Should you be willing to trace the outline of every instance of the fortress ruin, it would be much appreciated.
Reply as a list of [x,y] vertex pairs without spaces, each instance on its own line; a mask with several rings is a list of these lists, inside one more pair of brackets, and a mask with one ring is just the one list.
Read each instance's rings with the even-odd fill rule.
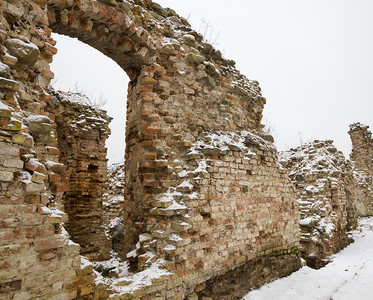
[[[227,60],[171,9],[165,9],[150,0],[0,0],[0,299],[139,299],[238,299],[248,291],[276,278],[285,276],[301,267],[300,254],[317,267],[321,259],[345,246],[349,242],[343,232],[354,227],[358,216],[372,215],[372,139],[367,127],[360,124],[351,125],[350,135],[353,143],[352,165],[341,157],[329,142],[321,142],[293,151],[304,153],[297,158],[279,161],[272,137],[264,132],[261,122],[263,107],[266,101],[257,82],[248,79],[235,68],[234,61]],[[70,95],[47,88],[53,76],[49,65],[57,52],[51,31],[73,37],[95,48],[116,62],[130,77],[127,104],[126,146],[123,195],[122,200],[103,207],[107,177],[105,140],[110,133],[108,127],[109,118],[104,112],[89,106],[82,95]],[[318,211],[311,216],[315,222],[304,221],[311,215],[296,201],[300,194],[310,203],[316,199],[319,192],[327,198],[328,204],[338,217],[327,219],[333,224],[332,235],[325,236],[319,227],[321,218],[329,218],[329,213],[317,218]],[[97,273],[90,262],[109,259],[113,248],[123,260],[128,260],[134,275],[110,280]],[[312,176],[298,162],[316,157],[309,154],[325,148],[325,162],[320,162]],[[114,239],[105,226],[114,215],[122,219],[123,233]],[[320,243],[310,244],[307,226],[319,231]],[[312,190],[309,186],[322,177],[328,182],[324,189]]]

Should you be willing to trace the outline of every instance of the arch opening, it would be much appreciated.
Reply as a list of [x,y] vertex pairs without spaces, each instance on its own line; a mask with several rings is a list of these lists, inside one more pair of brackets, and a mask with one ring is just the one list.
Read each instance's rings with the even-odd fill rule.
[[[82,254],[94,260],[107,260],[113,255],[112,250],[120,251],[123,246],[123,222],[119,220],[123,211],[124,188],[108,193],[107,169],[114,163],[116,168],[124,168],[126,106],[128,76],[112,59],[106,56],[101,52],[73,38],[53,33],[52,37],[57,41],[58,54],[54,58],[51,68],[55,75],[55,79],[50,86],[56,91],[50,93],[57,99],[59,107],[54,107],[59,138],[59,148],[61,152],[61,161],[66,165],[66,173],[70,188],[64,194],[63,203],[65,212],[69,215],[69,220],[65,225],[72,239],[80,245]],[[57,90],[66,90],[70,92],[57,92]],[[123,181],[115,184],[123,186]]]

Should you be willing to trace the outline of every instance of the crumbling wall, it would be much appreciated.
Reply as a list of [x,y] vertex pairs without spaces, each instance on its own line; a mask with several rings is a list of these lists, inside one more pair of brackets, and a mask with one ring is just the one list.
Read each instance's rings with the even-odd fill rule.
[[[111,294],[120,297],[178,298],[203,292],[206,297],[215,292],[207,286],[203,289],[203,283],[210,279],[220,283],[228,282],[232,275],[228,270],[243,270],[247,276],[259,269],[255,261],[278,261],[265,272],[276,276],[275,268],[284,268],[284,275],[298,268],[298,216],[297,204],[286,174],[277,164],[276,152],[269,136],[263,135],[261,121],[265,100],[256,81],[249,80],[235,69],[233,61],[227,60],[171,9],[165,9],[148,0],[124,1],[17,0],[10,2],[0,0],[1,116],[1,205],[7,215],[0,230],[1,242],[7,249],[16,249],[21,244],[20,252],[5,251],[1,258],[9,261],[0,273],[1,293],[7,297],[31,297],[51,299],[61,297],[77,298],[92,297],[94,277],[88,265],[81,273],[77,246],[72,247],[52,211],[46,210],[46,205],[69,209],[73,223],[85,201],[72,206],[61,198],[64,192],[71,191],[73,174],[66,179],[64,175],[67,170],[57,145],[69,142],[57,132],[52,98],[46,89],[53,75],[48,67],[56,50],[50,30],[76,37],[110,57],[127,72],[130,78],[127,107],[124,219],[125,231],[124,251],[142,273],[111,281],[97,277],[95,281],[111,284]],[[38,235],[38,228],[51,223],[55,229]],[[35,235],[17,236],[18,230],[31,230]],[[93,232],[100,240],[103,235],[96,225],[92,224]],[[42,276],[30,290],[28,283],[36,275]],[[86,176],[88,158],[84,156],[82,175]],[[48,251],[53,252],[46,264],[41,254]],[[72,150],[66,145],[61,148],[68,156]],[[146,279],[141,287],[135,283],[142,276]],[[246,280],[245,276],[234,275],[235,280]],[[242,294],[249,285],[236,292]],[[58,279],[48,280],[57,273]],[[85,231],[74,227],[69,230]],[[100,158],[98,169],[103,165]]]
[[108,166],[108,179],[105,186],[105,192],[103,195],[103,222],[106,229],[108,233],[112,240],[112,249],[117,253],[123,253],[125,244],[124,233],[124,222],[123,216],[124,206],[123,208],[124,200],[124,185],[125,181],[124,172],[124,163],[116,163]]
[[85,298],[93,295],[94,279],[91,270],[81,266],[81,259],[79,255],[79,245],[71,242],[62,223],[67,221],[67,216],[62,210],[61,199],[68,186],[63,175],[65,168],[59,161],[60,152],[57,147],[55,115],[45,110],[45,103],[51,100],[46,90],[46,85],[53,76],[47,67],[51,60],[51,56],[56,50],[50,37],[50,30],[44,26],[37,26],[30,20],[39,19],[43,16],[35,11],[39,6],[34,3],[15,1],[10,2],[0,1],[0,162],[0,299],[60,299]]
[[110,120],[105,111],[93,107],[88,98],[81,94],[50,91],[52,98],[48,105],[48,110],[54,112],[57,129],[58,148],[60,152],[59,161],[65,165],[66,171],[62,174],[66,177],[68,188],[63,195],[62,202],[65,211],[70,219],[64,224],[73,241],[81,245],[81,253],[91,259],[98,260],[109,259],[111,247],[111,239],[107,236],[103,222],[103,196],[107,175],[107,150],[104,144],[110,133],[109,124]]
[[356,189],[357,197],[361,200],[357,204],[357,211],[360,216],[368,216],[373,215],[373,192],[372,188],[373,184],[373,141],[371,132],[369,130],[369,126],[362,125],[361,123],[355,123],[350,125],[350,129],[349,133],[352,144],[352,152],[350,156],[351,161],[354,167],[354,174],[356,185],[357,185]]
[[342,153],[336,149],[330,140],[311,142],[281,154],[281,164],[288,169],[289,175],[295,186],[301,219],[300,218],[301,240],[301,254],[309,266],[319,268],[326,264],[330,255],[339,251],[352,241],[348,236],[348,231],[355,227],[357,218],[356,207],[355,185],[351,166]]

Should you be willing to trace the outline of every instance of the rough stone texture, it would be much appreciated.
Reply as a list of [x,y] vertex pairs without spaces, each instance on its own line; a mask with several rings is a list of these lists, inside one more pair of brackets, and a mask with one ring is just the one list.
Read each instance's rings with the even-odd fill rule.
[[[54,112],[57,129],[58,145],[60,161],[66,166],[66,171],[62,174],[68,183],[68,188],[62,199],[65,212],[69,215],[69,219],[65,226],[71,236],[72,240],[81,246],[81,253],[91,259],[102,260],[109,258],[111,248],[111,241],[105,233],[105,228],[103,224],[103,209],[102,205],[104,189],[107,175],[107,163],[105,143],[110,131],[108,126],[111,119],[107,115],[105,111],[92,107],[88,98],[80,94],[57,92],[50,91],[52,98],[48,105],[48,110]],[[52,180],[59,181],[61,177],[57,177]]]
[[124,200],[124,185],[125,181],[124,174],[124,163],[116,163],[109,166],[108,171],[108,179],[106,183],[105,189],[105,193],[103,195],[103,221],[104,225],[107,229],[112,240],[112,249],[117,253],[123,253],[124,251],[125,240],[124,239],[124,223],[123,216],[124,206],[123,208]]
[[360,216],[369,216],[373,215],[373,192],[372,188],[373,184],[373,141],[371,132],[369,130],[369,126],[366,126],[360,123],[355,123],[350,125],[350,129],[349,133],[352,143],[352,152],[350,156],[355,171],[354,174],[355,180],[358,186],[357,190],[358,196],[360,200],[357,204],[357,211]]
[[[292,188],[285,172],[278,165],[272,138],[263,134],[261,122],[264,100],[257,82],[249,80],[235,69],[234,62],[225,59],[181,18],[172,9],[165,9],[149,0],[124,1],[18,0],[9,2],[0,0],[0,61],[8,67],[0,78],[0,139],[1,221],[0,236],[3,267],[0,271],[1,296],[6,298],[71,299],[106,298],[110,292],[114,298],[180,299],[210,278],[222,275],[255,259],[276,253],[285,254],[299,247],[298,211]],[[125,277],[106,293],[99,276],[95,279],[90,264],[81,264],[78,247],[70,242],[60,223],[56,207],[68,213],[70,220],[66,225],[74,239],[82,243],[82,251],[96,258],[105,256],[107,246],[98,222],[102,221],[101,195],[105,176],[103,136],[109,132],[93,126],[78,139],[74,130],[64,127],[65,120],[76,121],[76,115],[70,115],[68,106],[57,104],[46,88],[53,77],[49,65],[57,51],[51,35],[52,30],[81,40],[110,57],[127,72],[130,78],[127,108],[124,220],[125,233],[123,257],[128,253],[133,267],[141,271],[137,276],[150,276],[152,268],[158,267],[159,278],[154,278],[141,288],[128,284]],[[31,51],[28,58],[10,49],[15,39],[24,52]],[[105,243],[103,252],[97,249],[95,238]],[[89,223],[92,233],[77,224]],[[98,157],[91,158],[87,152],[91,147]],[[91,215],[87,214],[89,207],[95,207]],[[94,197],[85,198],[85,190]],[[298,258],[291,255],[295,266]],[[91,189],[94,181],[98,190]],[[69,134],[76,136],[69,140]]]
[[360,175],[358,171],[353,169],[349,161],[345,159],[343,153],[337,150],[329,139],[325,141],[315,141],[283,153],[281,157],[281,164],[287,168],[296,190],[300,213],[301,245],[301,254],[309,266],[317,268],[324,266],[328,261],[328,257],[332,254],[338,252],[352,241],[348,236],[348,231],[356,227],[356,219],[359,214],[356,207],[365,207],[365,197],[360,197],[368,191],[359,180]]

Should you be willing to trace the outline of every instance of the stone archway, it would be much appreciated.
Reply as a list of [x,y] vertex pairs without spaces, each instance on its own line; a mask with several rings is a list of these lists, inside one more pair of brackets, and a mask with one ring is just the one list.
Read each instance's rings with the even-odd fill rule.
[[[56,50],[50,37],[51,30],[77,38],[109,56],[125,70],[131,79],[128,100],[126,139],[126,182],[125,189],[126,251],[141,271],[160,258],[164,260],[164,266],[172,276],[172,281],[156,285],[149,293],[165,296],[166,291],[177,297],[198,293],[202,296],[214,296],[217,292],[212,286],[225,286],[229,282],[228,294],[238,294],[277,275],[285,275],[300,266],[296,255],[298,244],[298,211],[291,185],[284,171],[278,167],[276,152],[271,137],[262,132],[261,120],[264,101],[257,82],[249,80],[235,69],[233,61],[227,60],[171,9],[165,9],[148,0],[125,1],[19,0],[10,2],[2,2],[0,37],[4,44],[1,54],[2,62],[13,69],[1,68],[4,75],[0,83],[1,95],[8,106],[2,108],[3,128],[7,134],[1,143],[1,159],[11,158],[15,163],[2,165],[0,180],[7,186],[7,195],[20,203],[9,203],[12,212],[19,209],[22,217],[28,214],[19,207],[24,205],[35,210],[34,225],[24,222],[18,228],[35,232],[43,227],[51,229],[47,236],[13,237],[14,230],[2,230],[6,243],[12,246],[22,241],[31,257],[35,258],[30,264],[33,271],[22,270],[21,263],[15,263],[15,273],[8,276],[10,293],[27,293],[27,284],[22,278],[34,278],[37,268],[42,274],[38,290],[45,286],[43,297],[68,291],[79,297],[93,293],[93,287],[64,285],[56,292],[42,280],[56,270],[60,271],[60,281],[71,281],[72,273],[80,266],[76,248],[71,255],[68,249],[75,247],[62,238],[60,222],[46,206],[50,194],[58,201],[68,185],[50,180],[56,173],[63,175],[64,166],[58,162],[55,116],[45,109],[51,99],[46,89],[52,75],[48,66]],[[243,284],[241,274],[256,274],[249,285]],[[67,270],[60,268],[63,258],[70,263]],[[264,265],[266,270],[264,280],[260,270]],[[208,280],[208,288],[200,286]],[[17,52],[17,47],[28,51]]]

